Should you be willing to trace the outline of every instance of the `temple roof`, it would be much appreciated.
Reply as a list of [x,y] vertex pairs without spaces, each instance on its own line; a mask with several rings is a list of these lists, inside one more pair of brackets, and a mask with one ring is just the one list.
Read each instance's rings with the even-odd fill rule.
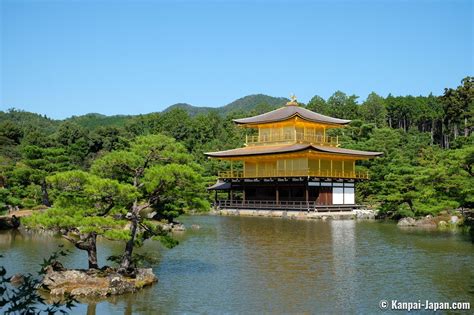
[[252,146],[222,151],[205,153],[208,157],[223,158],[238,157],[273,154],[291,153],[309,150],[325,153],[329,153],[348,156],[353,156],[374,157],[383,155],[383,152],[373,152],[356,150],[346,149],[328,146],[321,146],[310,144],[289,144],[291,145]]
[[302,107],[297,106],[297,105],[290,102],[285,106],[275,110],[259,115],[251,117],[239,119],[234,119],[233,121],[238,124],[258,124],[265,123],[280,122],[294,117],[298,117],[304,120],[313,122],[337,125],[345,125],[351,122],[351,120],[347,120],[335,118],[316,113]]
[[218,180],[215,184],[207,188],[209,190],[230,190],[231,188],[231,183]]

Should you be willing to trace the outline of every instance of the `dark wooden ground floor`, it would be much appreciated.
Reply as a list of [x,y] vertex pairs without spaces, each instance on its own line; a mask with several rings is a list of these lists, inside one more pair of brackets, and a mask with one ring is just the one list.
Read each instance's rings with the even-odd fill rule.
[[320,180],[300,179],[298,180],[274,180],[270,181],[260,180],[236,180],[217,183],[208,189],[215,191],[215,202],[221,201],[222,205],[224,200],[235,205],[237,203],[246,204],[252,203],[257,204],[289,205],[293,203],[304,205],[351,205],[355,204],[355,181],[333,180],[328,180],[324,181]]

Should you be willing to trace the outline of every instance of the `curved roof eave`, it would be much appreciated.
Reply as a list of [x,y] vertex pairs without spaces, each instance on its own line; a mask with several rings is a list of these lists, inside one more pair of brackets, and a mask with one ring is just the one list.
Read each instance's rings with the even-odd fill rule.
[[291,107],[284,107],[256,116],[238,119],[232,119],[237,124],[245,124],[252,125],[284,121],[290,119],[294,117],[298,117],[306,121],[326,124],[337,125],[345,125],[351,122],[351,120],[346,120],[323,115],[311,111],[300,107],[293,106]]
[[255,122],[241,122],[236,119],[232,120],[237,124],[242,125],[255,125],[262,124],[275,123],[284,121],[297,117],[303,120],[310,122],[325,124],[330,125],[345,125],[349,124],[352,120],[346,120],[345,122],[341,123],[329,122],[321,120],[319,120],[309,119],[299,114],[294,114],[290,116],[285,118],[272,120]]
[[383,152],[375,152],[347,149],[335,147],[320,146],[309,144],[293,144],[293,145],[266,147],[262,148],[254,147],[247,147],[222,151],[205,153],[206,156],[217,158],[233,158],[250,156],[278,154],[293,153],[308,150],[325,153],[329,153],[346,156],[356,156],[366,158],[375,157],[383,155]]

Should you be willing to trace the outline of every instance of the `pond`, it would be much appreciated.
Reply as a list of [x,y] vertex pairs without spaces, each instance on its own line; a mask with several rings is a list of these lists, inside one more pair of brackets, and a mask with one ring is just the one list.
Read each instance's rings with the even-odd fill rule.
[[[155,254],[160,260],[153,268],[160,280],[157,284],[138,293],[80,304],[72,313],[85,314],[223,313],[329,313],[371,313],[379,311],[379,300],[415,301],[419,299],[440,302],[466,301],[474,305],[474,246],[466,236],[458,233],[399,229],[395,224],[364,221],[307,221],[250,217],[190,216],[181,219],[189,229],[177,236],[181,245],[169,250],[164,249],[156,242],[149,242],[139,250]],[[61,244],[72,249],[69,243],[60,238],[17,231],[7,231],[0,234],[1,265],[5,266],[10,274],[21,272],[37,272],[38,264]],[[107,264],[106,257],[121,252],[123,244],[102,240],[99,245],[99,264]],[[84,252],[73,249],[73,253],[63,259],[65,266],[84,268],[88,263]],[[200,229],[190,229],[191,224],[198,224]]]

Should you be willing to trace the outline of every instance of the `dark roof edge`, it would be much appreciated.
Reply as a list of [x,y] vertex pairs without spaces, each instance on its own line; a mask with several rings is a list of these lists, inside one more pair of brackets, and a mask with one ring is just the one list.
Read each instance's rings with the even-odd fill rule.
[[[334,122],[330,122],[319,120],[315,120],[307,118],[298,113],[296,113],[292,115],[281,119],[276,119],[264,121],[252,122],[242,122],[241,120],[247,119],[252,117],[250,117],[237,119],[233,119],[232,121],[237,124],[246,125],[255,125],[268,123],[279,122],[287,120],[292,118],[296,116],[306,121],[312,122],[321,123],[329,125],[345,125],[349,124],[352,120],[345,120],[341,119],[340,120],[345,122],[338,123]],[[329,117],[334,119],[338,119],[340,118],[337,118]]]
[[[309,146],[298,148],[296,148],[292,150],[277,152],[258,152],[247,154],[242,154],[226,156],[214,156],[210,154],[215,153],[222,152],[224,151],[212,152],[204,153],[204,155],[212,157],[218,157],[216,158],[223,157],[241,157],[259,155],[270,155],[281,154],[298,152],[303,151],[309,149],[310,145]],[[229,151],[231,150],[226,150]]]
[[[290,153],[298,152],[308,150],[308,149],[324,153],[330,153],[343,155],[348,156],[371,157],[375,157],[380,156],[384,154],[383,152],[377,152],[354,150],[350,149],[338,148],[331,150],[329,146],[327,150],[322,146],[315,146],[311,144],[307,144],[309,145],[292,149],[286,151],[274,152],[271,151],[267,152],[256,152],[247,154],[225,155],[213,155],[213,153],[225,152],[226,151],[211,152],[204,153],[206,156],[218,158],[223,157],[240,157],[260,155],[270,155]],[[344,152],[339,150],[356,151],[354,152]],[[236,149],[228,150],[227,151],[231,151]]]

